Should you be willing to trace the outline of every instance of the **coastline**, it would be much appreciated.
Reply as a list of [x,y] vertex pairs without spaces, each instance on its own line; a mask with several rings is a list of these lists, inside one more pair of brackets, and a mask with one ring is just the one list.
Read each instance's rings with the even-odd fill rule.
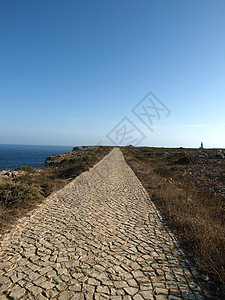
[[28,165],[34,168],[43,168],[44,164],[47,157],[56,154],[62,154],[67,152],[72,151],[73,147],[71,146],[57,146],[35,145],[24,145],[4,144],[0,144],[0,172],[4,170],[7,171],[12,171],[17,170],[15,169],[24,165],[28,166]]

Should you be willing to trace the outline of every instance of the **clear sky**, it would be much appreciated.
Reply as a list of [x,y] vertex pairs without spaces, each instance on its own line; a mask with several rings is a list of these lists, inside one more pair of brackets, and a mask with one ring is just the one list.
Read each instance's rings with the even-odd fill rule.
[[[153,146],[168,146],[199,147],[202,140],[205,147],[225,147],[225,0],[115,0],[111,1],[101,0],[19,0],[0,0],[0,144],[82,145],[101,144],[111,144],[115,139],[116,130],[121,134],[120,128],[123,124],[119,122],[126,116],[129,121],[134,135],[142,134],[145,138],[138,144]],[[152,111],[152,128],[148,128],[145,122],[131,111],[139,103],[140,108],[147,107],[149,115],[151,108],[140,102],[150,90],[161,102],[154,103],[161,106],[160,117]]]

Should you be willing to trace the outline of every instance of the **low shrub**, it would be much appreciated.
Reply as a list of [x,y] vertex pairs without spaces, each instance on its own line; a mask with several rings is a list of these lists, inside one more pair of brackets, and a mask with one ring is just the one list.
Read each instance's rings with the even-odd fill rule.
[[61,179],[74,178],[76,177],[83,172],[88,170],[89,168],[87,164],[81,163],[76,165],[75,165],[69,168],[62,169],[58,171],[57,177]]
[[173,172],[181,170],[176,166],[172,166],[174,167],[170,167],[169,170]]
[[145,157],[142,155],[135,155],[135,158],[139,160],[143,160]]
[[33,175],[31,175],[31,173],[29,174],[25,174],[20,176],[15,179],[15,182],[27,184],[29,185],[33,183]]
[[30,166],[21,166],[17,168],[16,171],[24,171],[28,173],[35,173],[35,169]]
[[181,157],[175,162],[178,164],[184,165],[192,163],[195,163],[196,162],[196,158],[191,156],[187,156],[185,155]]
[[159,175],[163,177],[169,177],[171,174],[169,169],[163,167],[159,167],[154,169],[154,173]]
[[20,205],[21,203],[35,201],[39,201],[43,199],[43,196],[41,188],[32,184],[32,185],[25,184],[21,183],[11,182],[7,182],[5,183],[1,183],[0,186],[0,205],[4,207],[4,206],[7,207],[15,205]]
[[77,157],[76,158],[62,159],[64,160],[60,161],[59,165],[65,167],[65,166],[69,166],[79,163],[81,160],[81,158]]

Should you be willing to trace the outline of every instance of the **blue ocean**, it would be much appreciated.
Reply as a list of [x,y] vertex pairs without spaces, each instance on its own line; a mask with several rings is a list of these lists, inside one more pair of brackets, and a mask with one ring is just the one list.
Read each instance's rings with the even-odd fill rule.
[[34,168],[39,168],[43,167],[46,157],[50,156],[54,154],[61,154],[67,152],[72,151],[73,147],[71,146],[56,146],[22,145],[18,145],[0,144],[0,170],[15,170],[17,167],[25,165],[28,166],[28,165]]

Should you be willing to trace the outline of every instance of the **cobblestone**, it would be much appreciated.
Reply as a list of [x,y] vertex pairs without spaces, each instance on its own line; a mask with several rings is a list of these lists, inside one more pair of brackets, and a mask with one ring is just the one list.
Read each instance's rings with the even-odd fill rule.
[[207,299],[207,292],[198,284],[196,271],[186,259],[178,246],[173,234],[163,224],[159,214],[140,182],[126,163],[120,150],[116,148],[89,171],[82,174],[61,190],[51,195],[31,214],[21,219],[12,231],[2,237],[0,243],[0,299],[12,298],[17,299],[113,299],[117,300],[124,299],[177,299],[181,297],[185,299]]

